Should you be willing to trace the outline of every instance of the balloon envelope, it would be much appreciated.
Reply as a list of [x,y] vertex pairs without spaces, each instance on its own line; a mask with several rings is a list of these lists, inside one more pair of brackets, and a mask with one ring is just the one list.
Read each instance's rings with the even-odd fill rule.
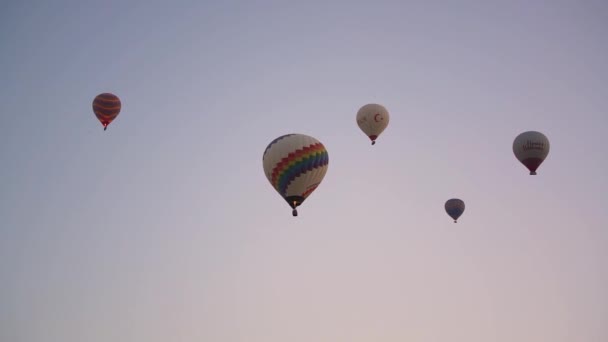
[[385,130],[389,123],[390,118],[387,109],[383,106],[379,104],[367,104],[361,107],[357,113],[356,120],[359,127],[370,139],[373,145],[381,133]]
[[451,199],[449,199],[445,204],[445,210],[448,215],[453,218],[455,223],[456,223],[458,218],[462,215],[465,209],[465,205],[463,201],[459,199],[455,198]]
[[92,104],[93,110],[98,120],[100,121],[106,131],[108,125],[117,117],[120,112],[121,108],[121,102],[119,98],[115,95],[111,93],[103,93],[96,96]]
[[287,134],[277,138],[268,145],[263,154],[263,166],[266,177],[273,187],[287,202],[293,209],[293,215],[297,216],[296,207],[302,204],[319,185],[327,172],[328,166],[328,153],[323,144],[313,137],[301,134]]
[[550,144],[548,138],[542,133],[535,131],[528,131],[518,135],[513,142],[513,151],[517,159],[530,171],[530,175],[536,175],[536,171],[548,155],[550,148]]

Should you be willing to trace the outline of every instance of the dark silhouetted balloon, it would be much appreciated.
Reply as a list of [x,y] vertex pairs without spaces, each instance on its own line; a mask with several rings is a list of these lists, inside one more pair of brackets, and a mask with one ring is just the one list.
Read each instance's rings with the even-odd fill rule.
[[121,108],[121,102],[119,98],[115,95],[110,93],[103,93],[96,96],[92,104],[93,110],[97,118],[103,126],[105,131],[110,123],[119,115]]
[[454,199],[449,199],[445,204],[445,210],[448,215],[454,219],[454,223],[457,223],[457,219],[462,215],[465,209],[465,205],[463,201],[459,199],[453,198]]

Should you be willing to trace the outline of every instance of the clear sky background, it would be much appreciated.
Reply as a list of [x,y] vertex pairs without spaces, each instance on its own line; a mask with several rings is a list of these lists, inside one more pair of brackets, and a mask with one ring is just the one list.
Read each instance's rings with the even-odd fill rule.
[[[604,1],[274,1],[7,1],[0,10],[0,110],[3,130],[0,142],[0,340],[8,342],[182,342],[365,342],[374,341],[608,342],[608,64],[608,3]],[[329,153],[329,170],[322,184],[300,208],[297,219],[264,177],[261,155],[269,142],[284,133],[308,134],[323,142]],[[512,139],[527,129],[544,132],[551,141],[551,153],[534,177],[512,155]],[[356,110],[370,101],[384,104],[391,114],[391,122],[374,147],[356,125]],[[94,96],[111,91],[122,99],[122,113],[105,132],[90,108]],[[443,210],[446,199],[463,198],[467,210],[456,225]]]

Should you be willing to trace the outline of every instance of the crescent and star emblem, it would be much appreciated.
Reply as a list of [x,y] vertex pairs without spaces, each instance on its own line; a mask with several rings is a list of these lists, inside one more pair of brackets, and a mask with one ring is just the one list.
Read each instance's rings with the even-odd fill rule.
[[374,120],[375,122],[379,122],[381,120],[378,120],[378,117],[381,117],[381,114],[378,113],[374,115]]

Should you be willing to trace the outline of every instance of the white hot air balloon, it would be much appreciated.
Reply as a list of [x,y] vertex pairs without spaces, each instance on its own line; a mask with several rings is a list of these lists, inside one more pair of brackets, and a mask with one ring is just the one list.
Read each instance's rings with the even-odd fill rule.
[[359,127],[370,139],[373,146],[376,140],[379,136],[386,128],[388,126],[390,118],[387,109],[383,106],[379,104],[366,104],[358,110],[356,119]]
[[328,154],[323,144],[313,137],[301,134],[289,134],[278,137],[269,144],[263,154],[263,166],[266,177],[273,187],[287,202],[293,208],[292,215],[297,217],[297,208],[318,187],[327,172],[328,166]]
[[535,131],[528,131],[518,135],[513,142],[513,151],[517,159],[530,171],[530,175],[536,175],[536,171],[548,155],[550,148],[550,144],[548,138],[542,133]]

